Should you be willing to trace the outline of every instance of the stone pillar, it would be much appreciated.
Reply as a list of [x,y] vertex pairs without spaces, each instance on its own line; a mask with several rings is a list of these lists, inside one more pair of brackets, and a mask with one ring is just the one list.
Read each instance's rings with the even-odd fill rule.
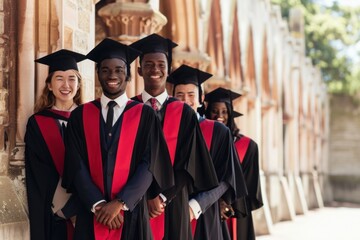
[[22,168],[24,165],[24,138],[26,127],[26,123],[28,118],[33,112],[35,88],[35,83],[34,79],[35,73],[35,69],[34,58],[35,54],[34,50],[35,40],[34,30],[35,2],[30,0],[20,0],[18,7],[18,61],[17,69],[18,83],[17,99],[18,104],[17,109],[17,122],[16,145],[12,152],[12,156],[9,164],[14,167],[18,166]]
[[7,58],[9,54],[10,37],[9,36],[9,29],[5,29],[10,18],[10,14],[4,8],[4,0],[1,0],[0,3],[0,175],[4,175],[7,174],[8,166],[8,155],[9,151],[8,148],[9,138],[9,134],[8,130],[9,124],[8,99],[9,95],[9,68]]

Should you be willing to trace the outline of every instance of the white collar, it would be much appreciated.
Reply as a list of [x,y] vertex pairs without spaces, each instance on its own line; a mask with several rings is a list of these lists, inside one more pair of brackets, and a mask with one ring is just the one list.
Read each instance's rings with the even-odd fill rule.
[[109,101],[115,101],[119,107],[126,105],[129,99],[127,96],[126,92],[124,92],[124,93],[115,99],[111,99],[107,97],[102,93],[100,100],[102,108],[106,108]]
[[[160,104],[161,105],[165,104],[164,103],[168,98],[168,94],[166,90],[164,92],[159,95],[155,97],[156,99]],[[141,95],[142,97],[143,102],[145,103],[151,98],[153,98],[153,96],[152,96],[144,90]]]

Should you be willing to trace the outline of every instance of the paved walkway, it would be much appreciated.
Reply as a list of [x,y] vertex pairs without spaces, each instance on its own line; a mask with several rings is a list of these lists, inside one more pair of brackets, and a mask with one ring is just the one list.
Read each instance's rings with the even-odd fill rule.
[[344,205],[332,204],[336,206],[326,207],[319,209],[311,210],[305,215],[297,215],[294,221],[289,221],[277,223],[275,224],[271,235],[262,236],[258,236],[256,240],[360,240],[360,205],[346,204]]

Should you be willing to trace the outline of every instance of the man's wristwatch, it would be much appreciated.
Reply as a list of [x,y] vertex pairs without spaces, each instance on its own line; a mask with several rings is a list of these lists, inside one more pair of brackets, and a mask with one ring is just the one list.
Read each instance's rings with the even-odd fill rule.
[[122,203],[123,207],[122,208],[123,211],[128,211],[129,209],[126,204],[122,199],[117,199],[118,202]]

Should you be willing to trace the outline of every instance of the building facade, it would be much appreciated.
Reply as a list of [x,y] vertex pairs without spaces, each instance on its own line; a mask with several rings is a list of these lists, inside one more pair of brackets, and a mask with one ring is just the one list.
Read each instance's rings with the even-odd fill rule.
[[[305,214],[309,209],[322,207],[325,201],[332,199],[327,180],[328,158],[329,107],[327,94],[320,72],[305,55],[302,15],[296,9],[292,12],[289,23],[283,20],[279,8],[270,4],[270,0],[116,0],[55,0],[0,0],[0,51],[1,55],[0,76],[0,182],[1,201],[6,204],[0,212],[0,239],[28,239],[27,207],[24,184],[24,136],[27,119],[33,112],[33,106],[45,83],[47,69],[34,63],[35,59],[65,47],[85,54],[106,36],[129,44],[148,34],[157,33],[171,39],[180,45],[173,50],[173,70],[184,63],[214,74],[204,87],[206,93],[219,86],[229,88],[243,95],[234,105],[236,110],[245,115],[236,121],[242,132],[255,140],[259,144],[262,188],[265,206],[254,212],[256,234],[270,234],[274,223],[284,220],[292,220],[298,214]],[[82,84],[84,101],[91,100],[100,95],[100,89],[95,76],[94,64],[89,61],[82,61],[79,69],[85,79]],[[139,93],[143,88],[143,82],[136,74],[137,61],[132,68],[132,80],[127,89],[129,97]]]

